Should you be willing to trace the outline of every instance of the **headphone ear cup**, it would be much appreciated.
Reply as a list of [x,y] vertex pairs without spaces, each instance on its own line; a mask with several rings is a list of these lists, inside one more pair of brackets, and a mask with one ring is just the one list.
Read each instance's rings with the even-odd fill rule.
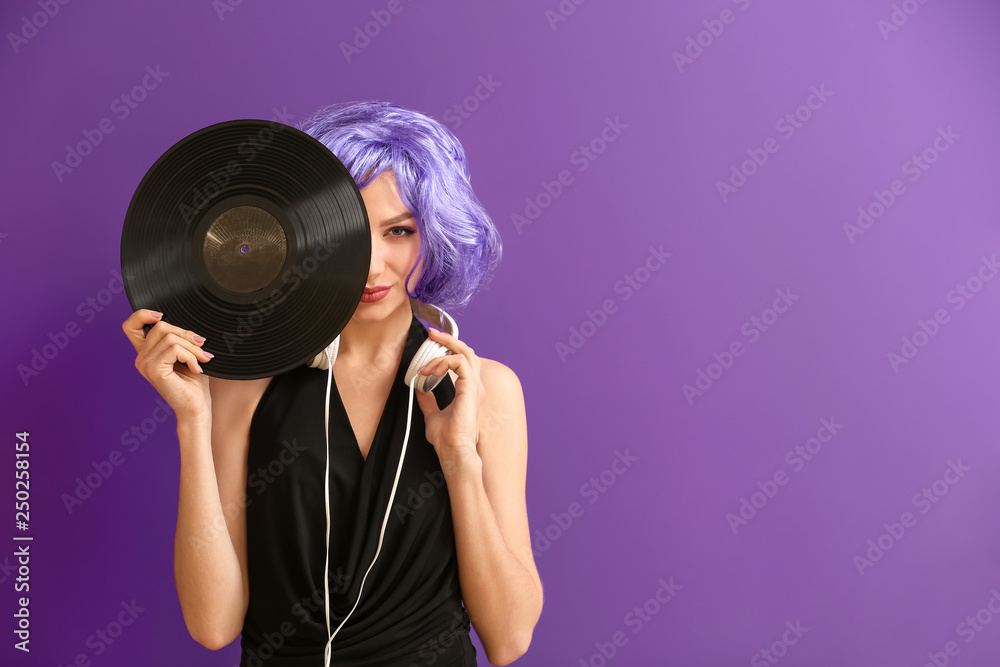
[[[338,353],[340,336],[338,335],[323,352],[316,355],[306,366],[316,368],[323,370],[328,370],[332,362],[335,362]],[[328,352],[331,358],[326,357]]]
[[432,391],[440,382],[444,376],[424,375],[420,374],[419,370],[428,363],[435,359],[452,353],[449,349],[429,339],[424,341],[413,357],[404,377],[405,384],[409,386],[411,381],[416,377],[415,389],[419,391]]

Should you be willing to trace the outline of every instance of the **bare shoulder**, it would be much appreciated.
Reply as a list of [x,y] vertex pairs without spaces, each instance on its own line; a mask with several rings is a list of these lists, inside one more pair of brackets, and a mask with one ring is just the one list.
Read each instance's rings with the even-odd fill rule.
[[[480,379],[483,384],[485,394],[478,411],[478,428],[477,449],[484,460],[494,459],[487,474],[496,473],[498,469],[513,466],[523,468],[527,458],[527,432],[525,400],[521,383],[516,373],[502,362],[479,356],[480,364]],[[454,383],[458,380],[458,375],[450,368],[448,372]],[[507,459],[498,466],[496,457]]]
[[510,368],[501,362],[480,356],[481,366],[480,375],[488,395],[492,394],[496,399],[512,408],[516,408],[519,404],[522,410],[524,402],[522,386],[516,373]]
[[[491,386],[497,389],[501,390],[505,388],[510,389],[515,385],[520,389],[520,382],[518,377],[514,371],[501,362],[484,357],[478,356],[481,363],[481,378],[488,391]],[[454,382],[459,377],[454,370],[449,369],[448,373]]]
[[526,434],[526,416],[525,400],[521,383],[516,373],[502,362],[481,357],[480,375],[485,391],[485,395],[479,411],[479,444],[488,446],[494,442],[503,442],[508,455],[516,453],[517,458],[523,460],[526,456],[527,439]]
[[481,363],[481,373],[484,383],[491,381],[499,388],[505,386],[516,385],[520,388],[520,382],[518,377],[514,371],[501,362],[483,357],[479,357]]

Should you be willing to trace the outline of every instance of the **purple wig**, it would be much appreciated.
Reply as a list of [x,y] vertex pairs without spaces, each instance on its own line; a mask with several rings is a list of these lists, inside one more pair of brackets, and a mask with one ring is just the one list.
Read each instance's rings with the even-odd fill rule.
[[300,123],[299,128],[328,147],[347,168],[359,188],[363,188],[383,171],[390,170],[395,177],[401,200],[415,218],[421,237],[420,257],[407,276],[407,284],[421,257],[423,264],[421,276],[410,297],[446,309],[466,306],[476,290],[486,284],[493,270],[499,265],[502,249],[499,233],[471,187],[469,169],[461,143],[451,131],[427,115],[386,102],[368,101],[332,104],[319,109]]

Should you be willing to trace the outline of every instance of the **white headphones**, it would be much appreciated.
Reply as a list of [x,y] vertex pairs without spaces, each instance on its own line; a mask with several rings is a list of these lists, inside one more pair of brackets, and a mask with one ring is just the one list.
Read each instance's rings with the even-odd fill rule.
[[[449,349],[427,338],[416,352],[404,376],[405,384],[409,385],[413,377],[417,378],[416,390],[429,391],[436,387],[443,377],[419,375],[418,371],[429,362],[436,358],[452,353]],[[458,327],[454,319],[443,310],[433,305],[410,298],[411,311],[415,314],[458,339]],[[338,335],[325,350],[317,355],[306,365],[324,370],[330,368],[335,361],[339,349],[340,335]]]
[[[427,338],[415,354],[404,376],[404,381],[410,388],[406,430],[395,477],[381,529],[376,553],[361,582],[358,598],[351,610],[331,635],[330,630],[329,587],[329,547],[330,525],[329,486],[329,413],[333,366],[338,351],[340,339],[339,333],[332,343],[309,362],[308,366],[328,371],[327,395],[324,424],[327,452],[327,457],[324,489],[326,510],[326,563],[324,571],[324,584],[326,607],[326,624],[329,638],[325,648],[325,667],[330,667],[331,643],[358,605],[365,581],[379,554],[405,455],[412,416],[414,390],[431,391],[445,376],[419,375],[419,370],[432,360],[452,353],[448,348]],[[440,308],[410,298],[411,309],[414,314],[432,323],[453,336],[458,337],[458,328],[453,318]]]

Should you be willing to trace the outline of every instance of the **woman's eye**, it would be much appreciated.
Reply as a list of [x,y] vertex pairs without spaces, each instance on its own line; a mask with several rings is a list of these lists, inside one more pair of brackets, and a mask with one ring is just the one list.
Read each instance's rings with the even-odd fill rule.
[[[395,227],[390,230],[390,235],[394,237],[402,237],[411,235],[415,233],[415,230],[405,227]],[[403,233],[397,234],[392,234],[392,232],[396,232],[399,231]]]

